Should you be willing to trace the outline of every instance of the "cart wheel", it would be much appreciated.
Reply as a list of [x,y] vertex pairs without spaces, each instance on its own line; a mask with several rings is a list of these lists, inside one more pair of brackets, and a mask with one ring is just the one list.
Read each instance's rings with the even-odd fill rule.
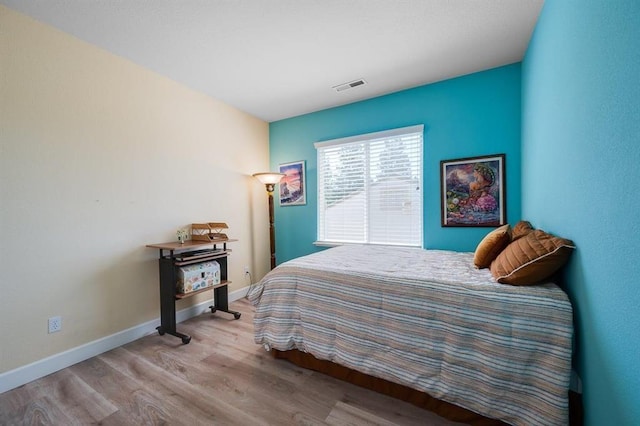
[[236,320],[240,318],[241,317],[241,313],[234,313],[234,317]]
[[157,330],[160,336],[163,336],[165,333],[165,331],[163,327],[157,327]]
[[186,344],[190,343],[191,339],[191,337],[189,336],[184,336],[186,337],[182,337],[182,343],[184,344]]

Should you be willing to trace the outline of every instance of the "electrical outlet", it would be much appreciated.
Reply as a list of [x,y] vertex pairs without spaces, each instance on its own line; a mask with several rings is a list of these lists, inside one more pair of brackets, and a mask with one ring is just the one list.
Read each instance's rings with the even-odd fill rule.
[[246,266],[245,265],[244,270],[245,275],[250,273],[249,268],[250,267]]
[[48,332],[51,333],[61,331],[62,327],[62,320],[60,316],[56,316],[48,319]]

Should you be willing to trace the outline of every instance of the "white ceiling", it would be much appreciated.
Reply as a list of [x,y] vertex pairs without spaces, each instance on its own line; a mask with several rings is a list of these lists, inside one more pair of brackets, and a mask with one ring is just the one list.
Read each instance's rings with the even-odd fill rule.
[[[269,122],[516,62],[522,60],[544,0],[0,0],[7,6],[218,99]],[[331,87],[363,78],[366,85],[338,93]]]

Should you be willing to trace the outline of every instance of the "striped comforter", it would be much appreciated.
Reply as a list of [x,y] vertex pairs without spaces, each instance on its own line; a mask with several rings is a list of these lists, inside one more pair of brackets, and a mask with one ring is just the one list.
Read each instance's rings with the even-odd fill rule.
[[535,286],[519,287],[495,283],[487,269],[479,270],[473,267],[473,253],[374,246],[341,246],[299,258],[282,264],[268,274],[250,291],[249,298],[255,306],[255,342],[280,350],[296,349],[368,374],[411,387],[491,418],[495,418],[514,425],[568,425],[568,394],[572,347],[572,307],[565,293],[553,283]]

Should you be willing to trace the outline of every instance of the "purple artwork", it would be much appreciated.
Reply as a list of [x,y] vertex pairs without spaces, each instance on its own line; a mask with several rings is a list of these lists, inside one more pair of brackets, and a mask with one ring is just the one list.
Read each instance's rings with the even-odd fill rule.
[[441,195],[442,209],[442,226],[466,226],[489,227],[499,226],[506,223],[505,191],[505,154],[490,156],[441,161],[441,171],[442,191]]

